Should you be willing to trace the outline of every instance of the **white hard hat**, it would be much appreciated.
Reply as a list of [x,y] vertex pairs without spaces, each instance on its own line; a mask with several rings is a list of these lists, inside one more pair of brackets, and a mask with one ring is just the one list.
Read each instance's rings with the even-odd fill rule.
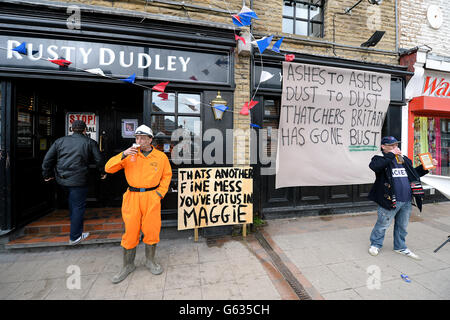
[[144,125],[138,126],[135,132],[135,135],[147,135],[151,137],[154,137],[152,130],[148,126]]

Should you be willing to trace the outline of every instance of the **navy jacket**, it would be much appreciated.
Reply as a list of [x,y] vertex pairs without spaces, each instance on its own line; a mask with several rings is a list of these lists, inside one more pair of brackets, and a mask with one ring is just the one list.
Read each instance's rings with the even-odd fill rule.
[[[376,155],[372,158],[369,167],[376,173],[376,179],[368,195],[369,199],[375,202],[382,207],[389,210],[394,209],[393,196],[395,193],[392,175],[392,162],[396,156],[392,153],[383,153],[384,156]],[[420,182],[420,177],[428,173],[429,171],[423,169],[422,165],[421,165],[413,169],[412,161],[407,157],[403,156],[404,161],[403,165],[407,173],[409,182],[418,181]],[[422,210],[422,196],[414,196],[417,206],[420,211]]]
[[69,187],[78,186],[86,186],[88,181],[89,164],[93,159],[97,168],[100,173],[104,173],[104,162],[97,145],[96,141],[80,133],[74,133],[74,134],[57,139],[52,145],[48,151],[43,161],[42,168],[44,178],[56,177],[57,184]]

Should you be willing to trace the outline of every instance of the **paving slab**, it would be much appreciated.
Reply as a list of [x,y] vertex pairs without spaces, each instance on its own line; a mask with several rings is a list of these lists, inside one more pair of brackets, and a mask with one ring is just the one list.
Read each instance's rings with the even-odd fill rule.
[[[383,300],[428,299],[450,299],[450,243],[436,253],[432,252],[447,238],[450,225],[450,202],[434,204],[425,204],[423,214],[413,213],[408,230],[407,243],[423,260],[417,261],[393,252],[393,225],[387,231],[384,246],[376,258],[368,254],[369,236],[376,219],[376,212],[370,212],[268,220],[267,225],[256,233],[250,233],[246,238],[229,236],[215,239],[200,238],[198,242],[185,234],[178,238],[162,239],[157,247],[156,258],[164,270],[162,274],[155,276],[145,267],[145,249],[143,244],[138,245],[135,263],[137,268],[129,277],[119,284],[113,285],[110,280],[122,267],[122,248],[117,244],[66,247],[62,249],[49,248],[0,252],[0,299],[66,300],[101,299],[148,300],[296,300],[307,297],[313,299],[352,300],[378,299]],[[402,273],[407,274],[412,281],[408,284],[400,277]]]
[[[413,212],[410,221],[406,240],[408,247],[420,256],[422,260],[415,260],[401,255],[393,251],[393,223],[387,231],[383,247],[378,256],[373,257],[368,254],[370,233],[377,219],[377,213],[346,214],[323,217],[319,216],[312,217],[269,220],[264,235],[282,250],[289,262],[293,263],[324,299],[370,299],[393,300],[416,299],[450,299],[450,244],[436,253],[432,252],[449,236],[450,224],[450,201],[433,204],[425,204],[422,213]],[[405,282],[400,276],[405,273],[411,279],[410,283]]]

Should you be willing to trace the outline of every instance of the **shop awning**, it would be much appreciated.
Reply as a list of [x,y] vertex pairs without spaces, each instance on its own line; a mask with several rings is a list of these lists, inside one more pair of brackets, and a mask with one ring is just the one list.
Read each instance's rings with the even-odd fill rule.
[[412,99],[409,104],[410,111],[417,115],[436,116],[450,116],[450,98],[445,98],[426,96],[420,96]]

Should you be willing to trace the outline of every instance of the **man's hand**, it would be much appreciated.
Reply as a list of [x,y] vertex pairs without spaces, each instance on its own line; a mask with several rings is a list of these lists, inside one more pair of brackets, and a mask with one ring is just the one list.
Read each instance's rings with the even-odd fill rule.
[[100,178],[103,180],[106,179],[107,175],[106,173],[102,175],[101,176]]
[[124,156],[133,155],[134,155],[138,153],[138,149],[134,147],[129,147],[131,148],[126,149],[123,153]]
[[438,161],[436,159],[432,159],[432,163],[435,167],[436,166],[438,165]]
[[54,177],[49,177],[51,178],[44,178],[44,181],[47,182],[54,179]]
[[396,155],[401,155],[402,154],[401,150],[397,147],[395,148],[394,148],[391,152],[395,154]]

